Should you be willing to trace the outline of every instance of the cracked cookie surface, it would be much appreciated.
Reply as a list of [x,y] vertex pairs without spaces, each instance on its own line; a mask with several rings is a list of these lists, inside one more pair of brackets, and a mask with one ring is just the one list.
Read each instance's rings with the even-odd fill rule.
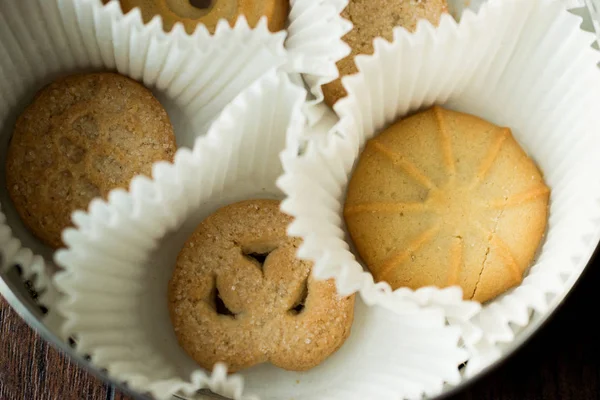
[[349,335],[354,315],[354,296],[339,297],[333,281],[315,281],[311,275],[312,263],[295,258],[300,239],[287,236],[286,229],[293,219],[279,211],[279,200],[247,200],[221,208],[201,223],[180,252],[169,287],[169,309],[176,336],[182,348],[202,367],[210,369],[218,362],[224,362],[231,373],[266,361],[284,369],[298,371],[307,370],[319,364],[341,347]]
[[61,233],[71,222],[72,211],[86,209],[93,197],[106,197],[113,188],[127,188],[131,179],[138,174],[150,175],[152,163],[163,160],[171,161],[176,149],[175,138],[168,114],[147,88],[126,77],[111,72],[75,75],[58,80],[42,89],[18,119],[9,146],[6,175],[8,192],[23,222],[41,240],[56,249],[62,245]]
[[431,285],[442,287],[457,285],[462,286],[464,298],[483,302],[493,298],[521,282],[524,273],[533,260],[546,228],[550,191],[537,167],[516,142],[508,128],[501,128],[474,116],[446,110],[436,106],[395,123],[367,143],[349,183],[344,213],[347,226],[357,250],[377,280],[389,282],[393,288],[406,287],[415,289]]

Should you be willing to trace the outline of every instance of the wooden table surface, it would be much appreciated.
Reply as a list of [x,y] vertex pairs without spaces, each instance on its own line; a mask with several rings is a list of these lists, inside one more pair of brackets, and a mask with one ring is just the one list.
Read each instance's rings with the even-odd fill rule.
[[[600,399],[600,344],[598,340],[598,331],[595,327],[598,308],[594,299],[600,277],[600,262],[594,262],[588,269],[582,280],[553,319],[523,348],[512,358],[499,368],[450,400],[546,400],[550,399],[573,400]],[[110,386],[99,381],[72,364],[69,360],[41,340],[0,298],[0,400],[79,400],[84,399],[97,400],[128,400]]]

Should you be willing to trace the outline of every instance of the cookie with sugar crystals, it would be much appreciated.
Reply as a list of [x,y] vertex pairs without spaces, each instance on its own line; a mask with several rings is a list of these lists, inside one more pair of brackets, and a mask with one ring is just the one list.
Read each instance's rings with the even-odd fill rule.
[[419,20],[425,19],[437,26],[442,14],[448,12],[446,0],[399,0],[395,1],[383,0],[350,0],[348,6],[342,11],[341,16],[353,23],[353,29],[345,35],[343,39],[351,48],[351,53],[337,63],[340,77],[322,87],[325,103],[332,107],[340,99],[347,95],[340,78],[359,72],[353,59],[357,56],[362,54],[369,55],[374,53],[373,40],[379,36],[391,41],[393,37],[393,29],[397,26],[403,27],[410,31],[414,31]]
[[247,200],[221,208],[201,223],[180,252],[169,287],[169,308],[175,333],[182,348],[202,367],[210,369],[218,362],[226,363],[231,373],[266,361],[284,369],[298,371],[309,369],[319,364],[340,348],[349,335],[354,314],[354,296],[342,297],[338,295],[333,281],[315,281],[311,275],[312,263],[295,258],[300,239],[286,236],[286,228],[293,219],[279,211],[279,200]]
[[176,148],[175,137],[167,112],[148,89],[132,79],[113,73],[95,73],[69,76],[58,80],[43,88],[19,117],[10,143],[6,163],[7,189],[19,215],[26,226],[41,240],[56,249],[62,245],[61,232],[71,224],[71,213],[78,209],[86,209],[94,197],[106,197],[113,188],[128,188],[130,180],[137,174],[150,175],[153,163],[163,160],[172,161]]

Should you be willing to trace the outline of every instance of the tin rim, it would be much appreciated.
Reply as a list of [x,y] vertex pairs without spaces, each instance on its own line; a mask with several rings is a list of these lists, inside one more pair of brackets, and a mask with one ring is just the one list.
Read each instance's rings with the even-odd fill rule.
[[[21,318],[47,342],[57,349],[66,354],[81,367],[96,377],[108,383],[125,394],[139,400],[149,400],[150,398],[140,393],[135,392],[122,383],[112,380],[105,371],[98,368],[76,353],[73,348],[61,340],[45,326],[41,319],[43,315],[37,306],[25,291],[25,288],[18,290],[23,281],[14,268],[10,268],[7,272],[0,274],[0,293]],[[542,314],[535,314],[529,324],[516,336],[515,340],[506,346],[501,357],[493,363],[480,371],[475,375],[464,380],[456,386],[450,387],[434,399],[438,400],[447,399],[463,391],[494,371],[514,355],[518,349],[522,348],[556,313],[564,304],[565,300],[573,291],[582,278],[600,250],[600,242],[595,247],[585,266],[579,273],[573,274],[567,282],[565,291],[554,298],[548,310]],[[217,395],[207,390],[200,390],[199,399],[217,399],[226,400],[227,398]],[[174,399],[187,399],[180,396],[173,396]]]

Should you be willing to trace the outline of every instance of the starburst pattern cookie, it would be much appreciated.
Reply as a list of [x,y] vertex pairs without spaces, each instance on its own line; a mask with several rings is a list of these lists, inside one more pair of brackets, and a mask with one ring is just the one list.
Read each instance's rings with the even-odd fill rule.
[[389,282],[393,288],[408,287],[415,289],[431,285],[442,287],[457,285],[462,286],[464,298],[483,302],[493,298],[521,282],[524,273],[532,262],[546,229],[549,197],[550,191],[537,167],[516,142],[508,128],[501,128],[474,116],[434,107],[394,124],[367,143],[350,181],[344,211],[347,226],[357,250],[377,280]]

